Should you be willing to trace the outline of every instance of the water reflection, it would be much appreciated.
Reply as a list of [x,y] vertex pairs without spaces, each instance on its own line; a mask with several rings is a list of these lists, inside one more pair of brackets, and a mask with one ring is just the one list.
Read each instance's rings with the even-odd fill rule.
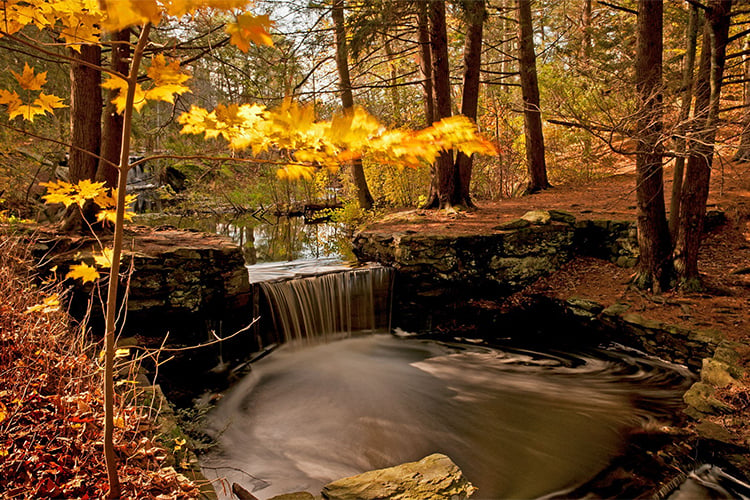
[[266,217],[262,220],[249,216],[232,218],[170,215],[164,214],[141,214],[134,218],[136,223],[154,226],[171,226],[180,229],[193,229],[229,237],[241,247],[247,266],[258,263],[319,259],[353,260],[348,230],[343,224],[330,222],[306,224],[302,217]]
[[479,489],[478,498],[533,498],[580,485],[606,466],[623,447],[629,431],[673,412],[681,403],[681,395],[691,380],[687,371],[656,360],[645,359],[620,348],[573,354],[543,354],[375,335],[302,349],[286,346],[255,365],[251,374],[231,390],[209,416],[209,430],[220,444],[201,460],[207,476],[239,483],[259,498],[302,489],[316,493],[324,483],[368,470],[416,460],[437,451],[449,455]]

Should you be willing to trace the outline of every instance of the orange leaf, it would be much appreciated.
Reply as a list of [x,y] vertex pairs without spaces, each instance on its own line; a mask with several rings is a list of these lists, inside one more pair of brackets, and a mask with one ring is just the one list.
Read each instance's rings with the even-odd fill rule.
[[250,42],[261,45],[273,46],[273,42],[269,32],[272,23],[267,15],[262,15],[256,16],[249,13],[244,13],[237,17],[237,22],[228,24],[225,31],[231,35],[230,42],[244,52],[248,51]]
[[19,83],[22,88],[26,90],[41,90],[42,87],[46,82],[47,71],[35,75],[34,69],[29,66],[26,62],[22,74],[19,74],[12,70],[11,72]]

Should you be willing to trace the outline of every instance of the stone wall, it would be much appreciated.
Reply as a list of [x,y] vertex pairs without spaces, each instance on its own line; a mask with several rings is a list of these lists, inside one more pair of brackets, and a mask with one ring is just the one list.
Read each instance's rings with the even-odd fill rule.
[[519,219],[497,226],[493,233],[467,236],[450,236],[408,231],[397,233],[382,233],[375,231],[361,231],[354,237],[354,252],[360,261],[375,261],[394,267],[402,281],[419,283],[423,294],[432,294],[435,289],[446,286],[468,288],[484,294],[489,292],[506,295],[519,290],[557,269],[575,255],[588,255],[610,260],[623,266],[631,266],[636,263],[638,254],[635,227],[633,222],[577,220],[572,215],[558,211],[537,211],[528,213]]

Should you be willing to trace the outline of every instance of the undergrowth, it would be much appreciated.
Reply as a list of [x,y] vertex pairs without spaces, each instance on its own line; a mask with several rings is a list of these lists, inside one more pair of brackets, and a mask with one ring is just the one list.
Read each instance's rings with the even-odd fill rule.
[[[106,495],[108,487],[102,444],[103,413],[102,372],[99,360],[100,344],[87,340],[84,327],[74,322],[64,310],[64,291],[59,281],[44,282],[37,279],[30,254],[31,244],[14,237],[6,226],[0,226],[0,376],[0,497],[6,499],[45,498],[100,498]],[[198,486],[164,463],[171,453],[157,443],[154,407],[136,403],[140,399],[118,394],[115,439],[119,459],[123,498],[154,499],[194,498],[199,496]],[[134,384],[126,378],[119,384],[132,396]]]

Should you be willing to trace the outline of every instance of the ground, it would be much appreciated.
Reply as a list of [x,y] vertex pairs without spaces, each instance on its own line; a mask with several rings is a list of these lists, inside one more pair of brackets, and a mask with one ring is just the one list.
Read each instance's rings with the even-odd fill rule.
[[[708,208],[722,210],[728,219],[725,223],[708,231],[702,244],[699,265],[705,290],[699,293],[689,293],[676,290],[656,295],[633,288],[630,283],[634,270],[620,267],[602,260],[582,257],[574,259],[557,272],[539,280],[521,293],[545,294],[559,298],[579,297],[593,300],[607,306],[620,302],[630,303],[632,310],[647,318],[695,329],[715,328],[723,332],[728,339],[742,344],[740,351],[745,369],[744,386],[750,386],[750,292],[750,163],[730,163],[717,158],[720,167],[713,173]],[[377,224],[377,231],[390,232],[412,230],[436,234],[480,234],[492,231],[499,223],[517,218],[528,211],[554,209],[566,211],[580,218],[622,220],[636,220],[635,172],[627,172],[580,185],[560,185],[538,194],[498,202],[480,203],[477,211],[458,211],[454,213],[416,210],[391,214]],[[744,446],[750,445],[750,423],[747,418],[728,420],[717,416],[714,421],[732,433],[732,443]],[[723,391],[722,396],[742,413],[750,410],[750,391],[734,387]],[[668,207],[671,188],[671,168],[667,168],[665,175]]]

